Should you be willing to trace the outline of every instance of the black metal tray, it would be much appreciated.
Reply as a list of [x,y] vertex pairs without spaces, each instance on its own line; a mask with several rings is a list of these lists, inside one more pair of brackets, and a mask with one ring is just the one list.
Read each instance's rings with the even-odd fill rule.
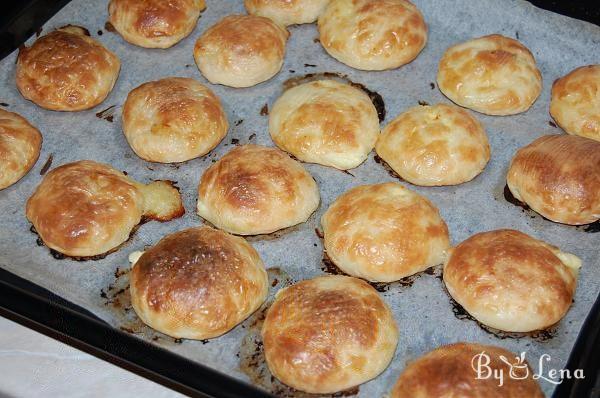
[[[190,396],[199,397],[239,397],[250,398],[271,396],[257,388],[143,341],[112,327],[89,312],[41,287],[0,268],[0,315],[156,382]],[[586,379],[566,379],[555,389],[553,397],[558,398],[600,397],[600,297],[598,297],[579,334],[566,366],[567,370],[583,369]],[[3,2],[3,11],[0,17],[0,59],[5,57],[21,45],[70,0],[11,0]],[[551,0],[530,0],[536,6],[600,25],[600,6],[584,0],[561,1]]]

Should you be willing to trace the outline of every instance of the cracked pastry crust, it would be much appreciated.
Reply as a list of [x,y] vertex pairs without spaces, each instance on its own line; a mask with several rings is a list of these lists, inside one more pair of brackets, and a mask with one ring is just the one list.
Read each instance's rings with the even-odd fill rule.
[[264,265],[255,249],[242,238],[208,227],[197,227],[170,234],[142,254],[132,266],[130,290],[133,308],[144,323],[152,328],[175,338],[206,339],[222,335],[240,323],[261,306],[268,293],[268,278]]
[[362,280],[345,276],[323,276],[306,280],[278,291],[274,302],[268,310],[262,331],[266,361],[272,374],[284,383],[296,389],[311,393],[333,393],[353,387],[376,377],[386,368],[393,357],[398,340],[398,329],[390,310],[374,288]]
[[191,33],[195,27],[201,11],[205,9],[206,5],[204,0],[111,0],[109,4],[109,21],[123,38],[130,43],[147,48],[168,48],[176,44]]
[[431,106],[417,106],[409,109],[397,117],[385,127],[376,144],[377,154],[403,179],[416,185],[428,186],[455,185],[470,181],[483,171],[490,158],[490,148],[485,130],[480,122],[466,110],[453,105],[438,104]]
[[0,190],[4,189],[14,184],[27,174],[34,165],[39,157],[42,143],[42,136],[38,129],[33,126],[24,118],[17,114],[0,109]]
[[347,274],[376,282],[391,282],[416,273],[443,262],[449,245],[448,229],[437,208],[426,198],[396,183],[384,183],[355,187],[344,193],[333,202],[321,218],[326,253],[336,266]]
[[447,261],[444,266],[443,279],[450,295],[471,315],[483,324],[496,329],[509,332],[526,332],[545,329],[560,321],[571,306],[576,287],[578,271],[581,266],[581,260],[574,255],[562,252],[555,247],[515,230],[495,230],[474,235],[452,249]]
[[577,68],[554,82],[552,89],[552,94],[550,106],[550,113],[558,125],[569,134],[582,136],[600,141],[600,65],[590,65]]
[[443,94],[458,105],[489,115],[511,115],[524,112],[530,108],[540,94],[542,87],[542,77],[532,53],[522,44],[516,40],[496,34],[470,40],[447,49],[440,61],[437,78],[438,86]]
[[319,192],[316,182],[300,163],[290,158],[285,152],[272,148],[249,144],[234,148],[206,170],[201,179],[198,190],[199,195],[197,209],[200,216],[219,228],[235,234],[244,235],[266,234],[304,222],[317,209],[320,199]]
[[168,181],[156,181],[146,185],[137,182],[108,165],[87,160],[62,165],[48,172],[27,202],[26,215],[43,241],[48,247],[66,255],[76,257],[91,257],[111,252],[127,240],[137,225],[145,219],[165,221],[182,216],[184,211],[179,192]]
[[128,142],[137,155],[146,160],[160,163],[182,162],[204,155],[217,146],[227,133],[228,121],[218,97],[208,88],[191,78],[172,77],[142,84],[129,93],[123,109],[123,130]]
[[361,90],[350,85],[331,80],[318,80],[296,86],[287,90],[275,103],[270,113],[269,124],[269,132],[275,144],[302,161],[330,166],[343,170],[354,168],[363,163],[374,146],[380,131],[377,111],[367,94]]
[[253,15],[231,15],[225,17],[205,31],[197,41],[194,48],[194,57],[197,65],[203,76],[213,84],[220,84],[233,87],[249,87],[270,79],[278,73],[283,64],[289,32],[284,28],[267,18]]
[[108,95],[116,82],[120,68],[120,62],[116,55],[90,37],[88,32],[84,28],[69,25],[50,33],[36,40],[31,47],[22,47],[17,58],[16,79],[17,88],[25,98],[46,109],[60,111],[78,111],[91,108],[101,103]]
[[424,21],[423,16],[416,6],[407,0],[332,0],[319,18],[318,23],[321,44],[330,55],[339,61],[353,68],[364,70],[383,70],[396,68],[413,61],[425,46],[427,39],[427,27]]
[[[543,398],[544,396],[538,383],[533,377],[533,371],[528,363],[515,354],[500,347],[462,342],[448,345],[437,348],[410,362],[400,376],[390,394],[390,398],[432,398],[455,397],[483,398],[494,397],[517,398],[525,397],[532,398]],[[488,356],[489,362],[483,356],[481,362],[497,373],[502,371],[505,376],[501,387],[495,378],[477,378],[476,368],[478,356],[483,353]]]
[[507,177],[507,185],[515,198],[525,203],[532,209],[551,221],[567,224],[578,225],[592,223],[600,219],[600,149],[600,142],[583,137],[568,135],[547,135],[539,138],[517,151],[510,164]]
[[245,7],[249,14],[266,17],[274,21],[283,26],[298,24],[312,23],[316,21],[319,16],[324,10],[330,0],[244,0]]

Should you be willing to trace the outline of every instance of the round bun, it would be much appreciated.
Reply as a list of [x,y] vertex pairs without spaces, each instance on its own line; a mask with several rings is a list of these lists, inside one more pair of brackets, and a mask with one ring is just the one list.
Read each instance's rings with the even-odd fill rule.
[[427,186],[454,185],[470,181],[484,169],[490,158],[490,148],[485,130],[479,121],[465,110],[453,105],[438,104],[431,106],[418,106],[411,108],[397,117],[385,127],[376,145],[377,154],[402,178],[413,184]]
[[165,163],[186,161],[204,155],[213,149],[227,134],[228,122],[218,97],[209,89],[193,79],[173,77],[145,83],[130,92],[123,108],[123,131],[130,145],[138,156],[149,161]]
[[321,164],[345,170],[359,166],[366,158],[373,148],[380,131],[377,111],[367,94],[358,88],[332,80],[318,80],[296,86],[286,91],[275,103],[270,113],[269,130],[272,138],[276,145],[302,161]]
[[424,47],[427,40],[427,28],[422,15],[418,8],[409,1],[405,0],[332,0],[319,18],[318,23],[321,44],[330,55],[339,61],[353,68],[364,70],[383,70],[397,68],[414,60]]
[[358,279],[344,276],[323,276],[303,281],[277,292],[276,299],[268,311],[262,330],[266,362],[272,374],[284,383],[298,390],[322,394],[338,392],[361,384],[379,375],[388,365],[393,357],[398,340],[398,330],[390,310],[372,286]]
[[184,210],[179,193],[169,182],[157,181],[147,185],[136,182],[110,166],[92,161],[79,161],[61,166],[47,173],[40,184],[27,202],[26,215],[43,241],[48,247],[66,255],[76,257],[91,257],[111,252],[128,239],[134,228],[143,218],[164,221],[181,216]]
[[200,216],[219,228],[232,233],[244,235],[266,234],[304,222],[317,209],[320,199],[317,183],[300,163],[292,159],[285,153],[277,149],[248,144],[234,148],[203,173],[198,189],[199,195],[197,209]]
[[444,54],[440,62],[437,78],[438,86],[443,94],[458,105],[489,115],[511,115],[520,113],[528,110],[540,94],[542,87],[542,77],[532,53],[519,41],[496,34],[475,39],[450,47]]
[[298,24],[311,23],[315,22],[328,4],[330,0],[244,0],[245,7],[249,14],[266,17],[283,26]]
[[592,223],[600,219],[600,149],[600,142],[583,137],[566,135],[547,135],[539,138],[530,144],[518,150],[511,162],[507,177],[507,185],[515,198],[525,203],[532,209],[546,218],[559,223],[578,225]]
[[267,18],[253,15],[231,15],[224,18],[204,32],[197,41],[194,48],[194,57],[199,69],[206,79],[215,84],[220,84],[233,87],[249,87],[268,80],[278,73],[282,66],[285,54],[286,44],[289,32],[284,28]]
[[[497,397],[514,398],[543,398],[544,396],[537,381],[533,377],[533,371],[524,359],[511,352],[499,347],[468,343],[455,343],[438,348],[409,363],[399,378],[391,393],[389,398],[437,398],[458,397],[481,398]],[[502,386],[495,377],[478,378],[477,363],[481,360],[482,372],[486,371],[484,364],[494,372],[503,372],[504,376]]]
[[116,82],[120,68],[120,62],[116,55],[91,38],[85,29],[69,25],[40,38],[30,47],[22,47],[17,58],[16,77],[17,88],[25,98],[44,108],[59,111],[77,111],[91,108],[101,103],[108,95]]
[[575,292],[577,275],[582,262],[574,255],[562,252],[555,247],[515,230],[497,230],[474,235],[451,250],[450,256],[444,266],[443,279],[450,295],[471,315],[483,324],[496,329],[511,332],[526,332],[545,329],[560,321],[569,309]]
[[109,4],[109,21],[123,38],[130,43],[147,48],[168,48],[174,45],[190,34],[195,27],[201,11],[206,7],[204,0],[171,0],[167,1],[161,0],[111,0]]
[[349,190],[336,199],[322,216],[321,223],[323,227],[324,245],[327,254],[334,264],[345,273],[372,281],[381,282],[391,282],[416,273],[443,262],[449,245],[448,229],[435,206],[424,197],[396,183],[379,184],[358,186]]
[[552,87],[552,95],[550,107],[550,113],[559,126],[568,133],[582,136],[600,141],[600,65],[591,65],[578,68],[561,78],[555,81]]
[[42,136],[40,132],[25,119],[17,114],[0,109],[0,190],[9,187],[26,175],[36,162],[40,153],[42,142]]
[[197,227],[188,229],[168,235],[142,254],[132,267],[130,289],[132,306],[143,322],[155,330],[175,338],[206,339],[220,336],[239,324],[262,305],[268,293],[268,278],[263,263],[255,249],[242,238],[208,227]]

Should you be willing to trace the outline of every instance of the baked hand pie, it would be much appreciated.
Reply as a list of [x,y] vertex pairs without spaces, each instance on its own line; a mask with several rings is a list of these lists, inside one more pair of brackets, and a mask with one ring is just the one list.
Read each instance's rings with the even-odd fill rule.
[[431,106],[417,106],[409,109],[394,119],[385,127],[376,144],[376,152],[401,178],[416,185],[433,186],[460,184],[471,180],[483,171],[490,158],[490,146],[483,126],[475,117],[465,110],[453,105],[438,104]]
[[156,181],[146,185],[137,182],[106,164],[85,160],[63,165],[48,172],[26,204],[26,215],[45,244],[52,249],[69,256],[79,258],[91,257],[110,253],[126,241],[139,223],[148,219],[165,221],[182,216],[184,211],[179,192],[169,181]]
[[241,235],[266,234],[304,222],[317,209],[320,199],[319,191],[316,182],[300,163],[290,158],[285,152],[272,148],[249,144],[234,148],[206,170],[201,179],[198,190],[199,195],[197,209],[200,216],[222,230]]
[[536,239],[516,230],[495,230],[474,235],[452,249],[443,270],[443,279],[449,293],[467,312],[484,325],[507,332],[527,332],[546,329],[560,321],[571,306],[575,291],[581,260],[572,254],[561,252],[558,248]]
[[148,161],[165,163],[186,161],[204,155],[217,146],[227,133],[228,121],[219,99],[210,89],[191,78],[172,77],[142,84],[129,93],[123,109],[123,130],[128,142],[137,155]]
[[168,48],[176,44],[191,33],[195,27],[201,11],[206,8],[205,0],[111,0],[109,4],[109,21],[123,38],[130,43],[147,48]]
[[253,86],[270,79],[278,73],[283,64],[289,32],[283,27],[267,18],[253,15],[232,15],[225,17],[205,31],[196,42],[194,49],[194,58],[201,73],[210,83],[240,88]]
[[326,253],[336,266],[347,274],[376,282],[390,282],[412,275],[444,261],[449,244],[448,229],[438,210],[429,200],[397,183],[383,183],[380,184],[357,186],[344,193],[333,202],[321,218]]
[[494,34],[470,40],[447,49],[440,61],[437,78],[438,86],[443,94],[458,105],[489,115],[512,115],[524,112],[529,109],[541,93],[542,85],[542,77],[532,53],[519,41],[498,34]]
[[116,82],[120,68],[120,62],[116,55],[90,37],[88,32],[84,28],[68,25],[50,33],[36,40],[31,47],[23,47],[19,50],[16,69],[16,84],[23,97],[46,109],[58,111],[78,111],[91,108],[101,103],[108,95]]
[[547,135],[539,138],[517,151],[510,164],[507,177],[507,185],[515,198],[525,203],[532,209],[551,221],[567,224],[578,225],[592,223],[600,219],[600,142],[583,137],[567,135]]
[[318,22],[320,41],[326,51],[337,60],[353,68],[364,70],[383,70],[397,68],[414,60],[425,46],[427,39],[427,28],[422,15],[416,6],[407,0],[332,0],[320,16]]
[[334,80],[318,80],[296,86],[287,90],[275,103],[271,110],[269,120],[269,132],[275,144],[280,148],[290,153],[300,160],[334,167],[343,170],[357,167],[365,160],[375,145],[380,130],[377,110],[366,93],[360,89]]
[[274,21],[282,26],[297,24],[314,23],[330,1],[331,0],[244,0],[245,7],[249,14],[266,17]]
[[558,125],[569,134],[578,135],[600,141],[600,65],[590,65],[577,68],[553,83],[550,107],[550,113]]
[[274,302],[268,310],[262,329],[264,349],[267,364],[272,374],[283,383],[296,389],[310,393],[328,394],[348,389],[374,378],[385,370],[393,357],[398,340],[398,330],[391,311],[372,286],[361,280],[345,276],[333,276],[329,275],[303,281],[278,291]]
[[[500,347],[470,343],[456,343],[443,346],[431,351],[409,363],[400,376],[390,394],[390,398],[447,398],[452,397],[485,398],[494,397],[517,398],[545,398],[531,368],[523,358]],[[495,374],[504,374],[502,383],[495,377],[478,377],[477,370],[480,362],[482,376],[488,369]]]
[[154,329],[175,338],[208,339],[222,335],[240,323],[261,306],[268,294],[268,278],[264,265],[255,249],[242,238],[208,227],[197,227],[188,229],[168,235],[143,253],[132,265],[130,276],[130,290],[132,306],[143,322]]
[[9,187],[25,176],[34,165],[39,157],[42,143],[42,136],[38,129],[33,126],[24,118],[17,114],[0,109],[0,190]]

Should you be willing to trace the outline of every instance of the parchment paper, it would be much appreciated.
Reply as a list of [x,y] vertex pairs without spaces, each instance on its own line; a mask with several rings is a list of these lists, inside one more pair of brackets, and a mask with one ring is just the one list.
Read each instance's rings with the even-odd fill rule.
[[[520,39],[533,53],[543,74],[543,93],[527,113],[509,117],[491,117],[477,114],[489,136],[493,156],[485,171],[472,182],[452,187],[435,188],[407,186],[431,199],[439,208],[450,229],[453,245],[478,232],[502,228],[515,228],[578,255],[583,261],[575,302],[550,339],[527,337],[502,339],[485,331],[474,321],[458,319],[440,279],[427,273],[417,277],[412,285],[393,283],[381,296],[391,307],[400,329],[400,341],[393,362],[383,374],[359,388],[359,397],[376,397],[388,392],[407,362],[442,344],[463,341],[499,345],[515,352],[523,351],[535,370],[543,352],[553,358],[544,368],[563,368],[583,322],[600,290],[599,234],[585,233],[583,229],[552,223],[506,202],[502,195],[508,163],[516,150],[542,135],[563,133],[549,123],[548,106],[552,81],[578,66],[600,62],[600,27],[538,9],[523,0],[463,0],[415,0],[429,27],[428,45],[413,63],[392,71],[364,72],[349,68],[329,57],[314,39],[319,36],[315,25],[292,26],[283,70],[271,81],[243,90],[208,84],[223,101],[231,127],[225,140],[208,156],[175,166],[148,163],[138,158],[129,147],[121,131],[121,107],[129,91],[142,83],[168,76],[190,76],[208,85],[195,66],[192,51],[198,35],[224,15],[244,12],[242,1],[210,1],[193,34],[169,50],[149,50],[130,45],[118,35],[105,30],[108,1],[73,0],[44,26],[43,34],[66,24],[82,25],[122,59],[122,69],[114,90],[100,106],[85,112],[48,112],[23,99],[14,85],[16,51],[0,62],[0,101],[9,105],[5,108],[23,115],[41,130],[44,136],[42,155],[33,170],[21,182],[0,192],[0,266],[86,308],[115,327],[126,327],[123,313],[100,294],[108,291],[108,300],[115,295],[115,270],[128,267],[127,254],[157,242],[163,235],[203,223],[195,213],[197,183],[204,170],[232,147],[231,139],[273,146],[267,130],[268,117],[258,114],[265,104],[273,105],[287,79],[315,72],[339,72],[383,95],[388,113],[383,126],[402,111],[422,100],[429,103],[450,102],[430,83],[435,82],[438,61],[448,46],[493,32]],[[40,170],[51,153],[54,158],[52,167],[85,158],[107,163],[144,183],[156,178],[179,181],[187,212],[183,218],[165,223],[145,223],[124,247],[100,261],[79,262],[53,259],[46,247],[39,247],[24,214],[25,202],[41,179]],[[384,168],[373,160],[373,152],[365,163],[348,174],[330,168],[305,164],[319,184],[322,202],[316,213],[304,224],[272,237],[250,239],[268,267],[279,267],[281,271],[270,273],[279,281],[271,290],[271,295],[289,280],[301,280],[322,274],[322,243],[315,233],[321,215],[335,198],[355,185],[395,180]],[[240,379],[257,382],[241,370],[239,354],[242,342],[252,338],[253,318],[222,337],[207,342],[187,341],[177,343],[146,331],[139,335],[182,355]],[[94,114],[116,104],[113,123]],[[548,396],[554,390],[554,384],[541,380],[541,385]],[[275,390],[279,395],[291,394],[283,389]]]

